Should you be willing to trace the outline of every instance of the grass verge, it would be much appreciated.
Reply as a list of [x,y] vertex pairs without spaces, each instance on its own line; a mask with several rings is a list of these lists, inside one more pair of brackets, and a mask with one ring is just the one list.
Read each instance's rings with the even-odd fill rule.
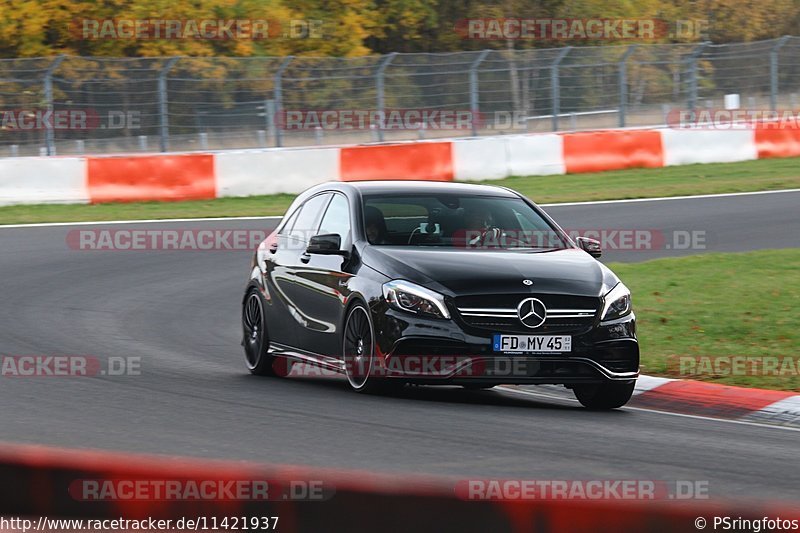
[[642,373],[663,375],[752,387],[800,391],[800,378],[796,375],[726,375],[726,368],[709,368],[701,358],[696,368],[700,375],[682,375],[676,356],[709,356],[785,357],[800,361],[800,325],[797,312],[800,307],[800,249],[790,249],[724,254],[706,254],[684,258],[668,258],[633,264],[609,264],[632,291],[642,357]]
[[[549,203],[725,193],[800,188],[800,158],[788,158],[729,163],[678,166],[655,169],[639,169],[570,175],[513,177],[486,183],[510,187],[540,203]],[[238,198],[225,198],[203,201],[116,203],[96,205],[25,205],[0,207],[0,224],[118,220],[128,219],[221,217],[281,215],[293,199],[291,194]]]

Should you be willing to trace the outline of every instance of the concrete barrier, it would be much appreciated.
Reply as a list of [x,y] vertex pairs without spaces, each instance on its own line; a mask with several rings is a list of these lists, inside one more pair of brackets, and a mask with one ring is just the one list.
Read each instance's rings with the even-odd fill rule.
[[31,157],[29,158],[0,158],[0,205],[58,203],[89,203],[89,193],[87,187],[87,165],[86,158],[68,157]]
[[210,154],[165,154],[161,155],[104,157],[88,157],[88,190],[91,203],[143,201],[163,201],[212,199],[216,197],[214,166],[214,156]]
[[667,129],[660,132],[662,138],[664,154],[664,165],[668,166],[701,163],[728,162],[734,162],[758,159],[754,134],[752,130],[672,130]]
[[578,173],[637,168],[656,168],[664,165],[664,156],[660,132],[647,130],[621,130],[563,134],[565,164],[567,173]]
[[221,197],[297,193],[313,185],[332,180],[398,179],[447,181],[494,180],[512,176],[553,175],[637,168],[651,168],[685,164],[741,161],[771,157],[800,156],[800,130],[760,128],[743,130],[609,130],[579,133],[518,135],[339,147],[224,151],[213,153],[177,153],[123,156],[8,158],[0,160],[0,204],[63,202],[87,202],[98,203],[116,201],[208,199]]
[[396,144],[344,147],[340,149],[340,180],[345,181],[370,180],[391,180],[395,179],[410,180],[453,181],[452,141],[445,142],[417,142]]
[[340,153],[338,148],[243,151],[222,152],[215,154],[216,197],[263,195],[282,193],[299,193],[316,184],[339,179],[340,173],[339,165]]

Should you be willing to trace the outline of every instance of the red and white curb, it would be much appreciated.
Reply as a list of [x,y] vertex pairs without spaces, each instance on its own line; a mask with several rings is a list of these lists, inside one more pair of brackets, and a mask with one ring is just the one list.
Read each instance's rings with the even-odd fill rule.
[[749,388],[716,384],[689,380],[682,380],[648,376],[640,376],[633,396],[628,406],[685,414],[793,427],[800,427],[800,395],[794,392]]

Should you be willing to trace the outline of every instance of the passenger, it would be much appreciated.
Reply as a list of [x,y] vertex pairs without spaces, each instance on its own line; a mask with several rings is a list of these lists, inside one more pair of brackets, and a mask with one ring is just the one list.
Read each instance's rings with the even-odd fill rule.
[[388,233],[385,220],[382,212],[377,208],[373,206],[365,206],[364,216],[365,215],[366,234],[369,244],[389,244],[387,239]]

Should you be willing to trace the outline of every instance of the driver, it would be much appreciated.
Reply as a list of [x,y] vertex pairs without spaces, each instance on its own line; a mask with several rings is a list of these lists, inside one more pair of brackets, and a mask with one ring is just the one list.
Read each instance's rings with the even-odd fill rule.
[[475,208],[469,209],[465,209],[463,217],[464,224],[462,228],[453,232],[453,245],[469,248],[480,248],[485,246],[496,247],[500,234],[500,230],[494,226],[494,218],[489,210],[481,206],[476,206]]
[[465,219],[465,227],[467,239],[467,245],[471,247],[475,247],[483,245],[497,245],[501,233],[500,229],[495,226],[493,217],[490,211],[483,207],[478,206],[474,209],[469,210],[466,214]]
[[483,207],[478,207],[468,211],[465,217],[465,228],[468,230],[480,230],[482,231],[492,227],[493,218],[489,210]]

